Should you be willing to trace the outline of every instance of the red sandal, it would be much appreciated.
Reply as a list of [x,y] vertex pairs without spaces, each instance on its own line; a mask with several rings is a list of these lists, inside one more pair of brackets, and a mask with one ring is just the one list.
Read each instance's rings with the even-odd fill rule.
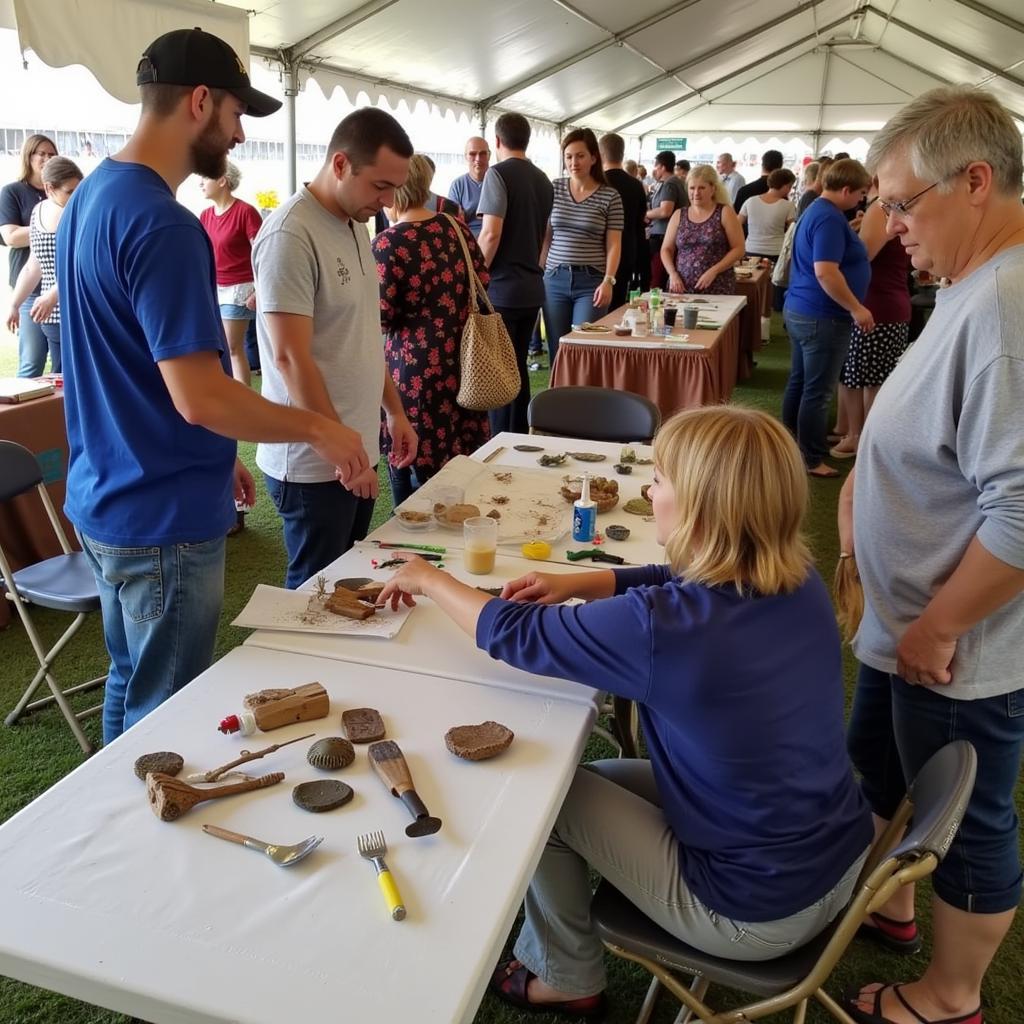
[[913,917],[908,921],[899,921],[876,912],[869,915],[874,927],[865,923],[860,926],[857,936],[875,943],[892,952],[909,955],[916,954],[921,948],[921,939]]
[[527,994],[528,984],[536,975],[523,965],[513,968],[518,961],[510,960],[499,964],[492,975],[488,986],[491,992],[500,999],[523,1011],[533,1013],[558,1013],[574,1019],[596,1020],[603,1019],[608,1009],[605,993],[556,1002],[536,1003],[530,1001]]
[[857,1004],[861,999],[860,989],[846,996],[844,1009],[859,1024],[893,1024],[892,1020],[882,1015],[882,1007],[883,993],[887,990],[891,989],[901,1004],[913,1018],[921,1024],[985,1024],[981,1007],[971,1013],[955,1017],[930,1020],[926,1018],[913,1007],[901,993],[902,984],[891,984],[882,986],[873,993],[873,1004],[871,1012],[861,1010]]

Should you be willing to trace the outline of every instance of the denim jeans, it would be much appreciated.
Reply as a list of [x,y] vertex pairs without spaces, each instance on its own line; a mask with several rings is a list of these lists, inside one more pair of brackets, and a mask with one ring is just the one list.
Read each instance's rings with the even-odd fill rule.
[[560,265],[554,269],[545,271],[544,277],[545,287],[544,318],[550,364],[553,368],[558,347],[559,339],[570,331],[572,325],[592,321],[607,312],[607,308],[596,307],[593,303],[593,294],[604,278],[604,271],[591,267]]
[[80,535],[85,555],[92,568],[100,593],[105,640],[111,664],[106,685],[103,713],[104,744],[110,742],[209,667],[212,662],[216,632],[223,601],[225,544],[223,536],[206,542],[162,546],[117,547]]
[[268,492],[283,522],[285,544],[288,558],[285,586],[289,589],[296,589],[350,549],[355,542],[366,538],[376,500],[359,498],[337,481],[317,483],[299,483],[277,480],[264,474]]
[[527,367],[527,355],[530,342],[537,320],[539,307],[527,307],[494,307],[501,316],[512,341],[520,376],[521,385],[519,393],[509,405],[490,411],[489,418],[492,435],[505,431],[528,433],[528,421],[527,412],[530,400],[530,385]]
[[44,373],[47,353],[47,339],[41,326],[31,319],[30,312],[33,304],[38,297],[38,292],[28,297],[20,307],[19,340],[19,364],[17,377],[36,377]]
[[738,961],[761,961],[778,957],[817,936],[844,908],[852,892],[867,849],[848,867],[838,884],[798,912],[777,921],[745,923],[721,915],[702,904],[687,886],[680,869],[680,845],[663,815],[650,761],[620,759],[593,762],[578,768],[525,896],[525,922],[514,948],[514,956],[548,984],[573,995],[587,996],[605,989],[603,947],[590,922],[591,884],[588,866],[612,884],[655,923],[679,939],[710,954]]
[[403,502],[431,478],[435,474],[435,470],[422,466],[413,466],[402,468],[395,468],[389,465],[388,472],[393,498],[393,505],[397,506]]
[[850,343],[851,325],[849,318],[819,318],[796,313],[788,309],[783,314],[791,345],[791,370],[784,392],[782,410],[783,423],[797,439],[808,470],[820,465],[828,453],[827,432],[828,411]]
[[863,776],[862,788],[874,812],[883,819],[891,818],[907,787],[929,757],[944,745],[958,739],[970,741],[978,754],[976,784],[959,830],[947,854],[932,877],[934,891],[947,904],[971,913],[998,913],[1018,907],[1022,891],[1022,876],[1014,795],[1024,748],[1024,689],[977,700],[953,700],[944,695],[941,686],[912,685],[896,677],[861,664],[848,734],[848,745],[852,761]]
[[60,322],[40,325],[47,343],[52,373],[62,373],[61,348],[61,337]]

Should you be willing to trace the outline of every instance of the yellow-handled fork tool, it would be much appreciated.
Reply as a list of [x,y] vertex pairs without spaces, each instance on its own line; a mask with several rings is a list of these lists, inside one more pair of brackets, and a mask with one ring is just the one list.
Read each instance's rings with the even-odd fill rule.
[[363,858],[372,861],[376,870],[378,884],[393,919],[399,921],[405,919],[406,911],[396,883],[384,860],[387,849],[383,832],[379,830],[357,836],[357,848]]

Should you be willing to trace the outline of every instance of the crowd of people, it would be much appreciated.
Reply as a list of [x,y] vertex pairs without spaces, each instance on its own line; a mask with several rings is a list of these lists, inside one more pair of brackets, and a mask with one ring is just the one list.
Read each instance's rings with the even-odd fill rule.
[[[815,937],[847,904],[870,844],[923,762],[947,741],[968,738],[979,753],[977,784],[958,836],[934,877],[933,958],[916,982],[865,986],[846,1001],[847,1013],[864,1024],[982,1024],[981,983],[1020,902],[1022,879],[1013,795],[1024,746],[1024,688],[1016,652],[1024,627],[1024,462],[1016,416],[1024,398],[1024,223],[1021,140],[1010,114],[985,92],[943,87],[912,102],[874,137],[866,166],[842,154],[807,165],[799,204],[789,199],[797,178],[770,149],[755,180],[745,182],[729,153],[693,168],[659,152],[647,187],[618,135],[574,129],[561,140],[565,174],[553,182],[529,161],[530,122],[513,112],[497,118],[494,155],[482,136],[466,141],[467,170],[444,197],[431,191],[435,168],[388,112],[360,108],[339,122],[317,174],[266,219],[236,196],[240,174],[226,154],[245,138],[241,117],[273,114],[280,102],[255,90],[228,44],[197,29],[170,32],[149,45],[137,70],[143,112],[125,148],[84,176],[44,135],[26,139],[21,178],[0,197],[3,240],[11,247],[14,302],[7,324],[20,332],[25,375],[63,369],[69,448],[66,506],[100,590],[110,669],[102,714],[107,743],[210,665],[224,588],[225,542],[237,502],[253,502],[256,483],[236,455],[236,440],[258,441],[256,461],[283,526],[288,587],[300,586],[367,534],[384,460],[396,504],[498,430],[526,431],[527,351],[541,314],[552,360],[564,332],[622,302],[628,285],[721,295],[735,289],[734,264],[745,255],[792,260],[783,314],[793,354],[781,419],[731,406],[679,412],[656,435],[650,501],[667,564],[569,575],[527,573],[493,598],[413,558],[385,587],[382,604],[430,598],[491,656],[531,672],[577,680],[637,701],[650,759],[580,766],[532,880],[514,958],[495,969],[490,989],[515,1006],[596,1018],[606,1011],[601,946],[589,922],[589,865],[670,933],[714,955],[749,961],[775,958]],[[828,458],[858,458],[839,502],[840,559],[857,559],[865,604],[853,649],[861,665],[845,752],[840,641],[832,603],[800,533],[811,478],[838,475]],[[459,407],[460,344],[474,271],[506,326],[520,371],[520,394],[490,414]],[[904,889],[864,924],[863,933],[898,954],[919,948],[912,892]],[[947,279],[925,332],[908,352],[909,267]],[[174,197],[192,173],[213,205],[197,221]],[[263,394],[251,389],[243,339],[255,319]],[[838,386],[840,421],[830,443],[827,414]]]

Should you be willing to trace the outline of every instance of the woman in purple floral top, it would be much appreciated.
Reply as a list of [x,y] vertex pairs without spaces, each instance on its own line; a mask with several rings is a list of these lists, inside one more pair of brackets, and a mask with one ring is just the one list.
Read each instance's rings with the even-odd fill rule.
[[699,165],[690,171],[686,182],[690,205],[675,212],[669,222],[661,252],[662,261],[668,273],[668,290],[677,293],[734,294],[737,288],[733,265],[744,256],[745,242],[741,225],[715,169],[709,165]]
[[[486,284],[488,276],[476,242],[466,225],[426,209],[433,172],[420,154],[412,156],[407,184],[396,191],[394,208],[387,212],[393,225],[376,236],[373,243],[381,294],[381,317],[388,370],[400,394],[405,411],[420,440],[415,464],[402,470],[388,465],[395,506],[402,502],[457,454],[469,455],[490,438],[488,413],[469,411],[456,403],[460,380],[460,343],[469,308],[469,285],[463,250],[456,232],[462,232],[480,279]],[[382,453],[389,454],[390,437],[382,430]]]

